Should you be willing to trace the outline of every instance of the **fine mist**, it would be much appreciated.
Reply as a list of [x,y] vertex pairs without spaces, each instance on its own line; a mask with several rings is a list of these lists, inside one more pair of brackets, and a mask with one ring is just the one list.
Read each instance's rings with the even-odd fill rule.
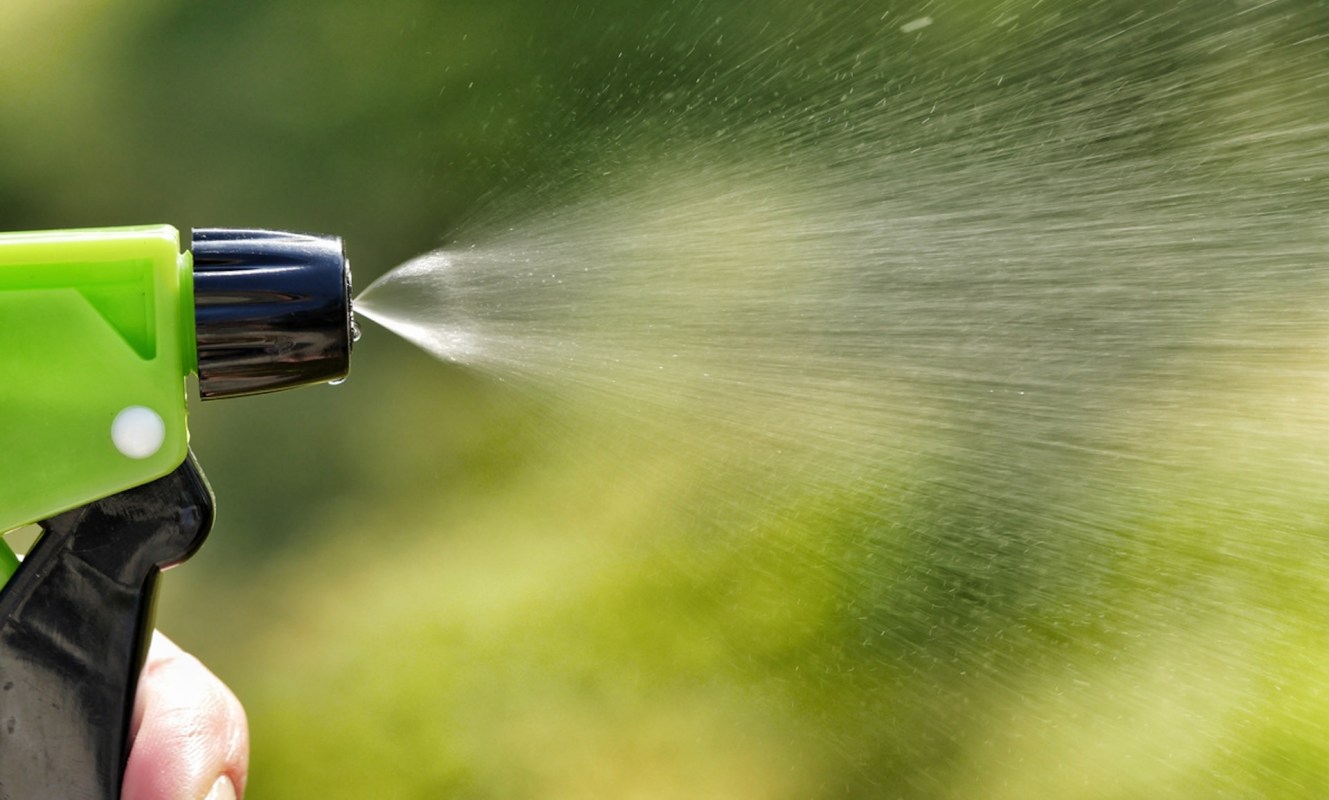
[[751,796],[1070,797],[1250,795],[1329,791],[1329,670],[1329,306],[1329,9],[1315,3],[1101,3],[1064,15],[1027,3],[935,3],[906,14],[846,3],[810,13],[775,4],[770,25],[743,31],[744,45],[709,47],[736,31],[696,19],[698,47],[682,56],[646,37],[606,78],[605,107],[639,75],[669,68],[675,75],[628,119],[607,114],[600,138],[565,149],[566,171],[498,192],[447,244],[385,275],[356,302],[363,313],[442,359],[506,381],[514,392],[561,397],[587,417],[551,415],[551,429],[579,426],[606,492],[627,464],[671,521],[629,539],[654,559],[689,620],[663,635],[677,646],[689,628],[714,650],[688,667],[661,667],[728,685],[725,717],[763,757],[794,762],[786,788]]

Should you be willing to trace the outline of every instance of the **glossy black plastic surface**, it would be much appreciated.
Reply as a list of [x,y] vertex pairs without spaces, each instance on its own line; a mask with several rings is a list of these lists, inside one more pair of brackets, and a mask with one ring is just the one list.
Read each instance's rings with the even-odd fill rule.
[[263,393],[307,384],[343,379],[348,373],[354,323],[351,306],[350,272],[340,238],[266,230],[196,229],[193,233],[195,315],[200,395],[205,399]]
[[161,569],[187,559],[205,540],[213,519],[212,495],[192,456],[167,477],[62,514],[42,523],[43,535],[0,593],[0,800],[114,800],[119,797],[128,751],[134,694],[151,634],[154,589]]

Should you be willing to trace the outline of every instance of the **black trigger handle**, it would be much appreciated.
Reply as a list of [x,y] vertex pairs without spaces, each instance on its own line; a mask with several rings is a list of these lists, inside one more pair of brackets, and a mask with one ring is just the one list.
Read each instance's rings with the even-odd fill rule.
[[124,775],[135,692],[152,633],[155,589],[160,570],[184,561],[202,545],[213,523],[214,507],[211,490],[191,453],[175,471],[159,479],[42,521],[43,534],[0,593],[0,800],[118,800]]

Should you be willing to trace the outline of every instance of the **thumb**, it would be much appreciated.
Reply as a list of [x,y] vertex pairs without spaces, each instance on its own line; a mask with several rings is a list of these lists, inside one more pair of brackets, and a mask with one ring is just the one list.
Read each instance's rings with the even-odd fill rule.
[[139,683],[131,728],[132,745],[123,786],[123,800],[234,800],[243,794],[247,773],[249,742],[247,723],[243,709],[229,689],[197,660],[161,634],[156,632]]

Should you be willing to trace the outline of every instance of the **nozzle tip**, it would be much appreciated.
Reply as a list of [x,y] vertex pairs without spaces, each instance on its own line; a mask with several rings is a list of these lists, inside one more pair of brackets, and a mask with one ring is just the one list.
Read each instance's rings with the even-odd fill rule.
[[229,229],[195,229],[193,236],[196,337],[200,394],[205,399],[255,394],[343,379],[348,375],[350,354],[358,333],[351,303],[351,274],[340,237],[261,230]]

